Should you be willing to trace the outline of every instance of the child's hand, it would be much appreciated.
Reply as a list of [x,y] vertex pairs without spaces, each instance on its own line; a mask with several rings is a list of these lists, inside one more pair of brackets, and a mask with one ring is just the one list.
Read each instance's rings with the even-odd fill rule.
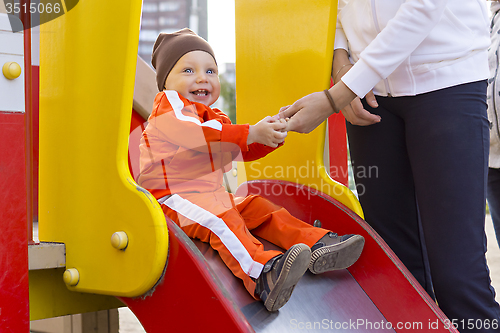
[[280,120],[278,121],[286,126],[281,130],[281,132],[285,132],[289,131],[287,129],[288,122],[290,118],[286,118],[282,119],[278,119]]
[[286,119],[274,120],[273,117],[267,116],[256,124],[250,126],[247,141],[247,145],[256,142],[275,148],[279,143],[283,142],[287,134],[286,128],[287,124]]
[[[271,117],[273,119],[277,121],[284,118],[284,115],[282,114],[281,113],[287,110],[291,105],[286,105],[288,106],[281,107],[278,114],[275,115]],[[286,121],[290,120],[288,119],[290,118],[286,118]]]

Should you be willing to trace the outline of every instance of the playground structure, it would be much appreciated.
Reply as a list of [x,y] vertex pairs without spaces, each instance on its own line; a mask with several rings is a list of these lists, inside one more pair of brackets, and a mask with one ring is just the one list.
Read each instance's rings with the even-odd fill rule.
[[[307,274],[297,287],[290,302],[277,313],[269,314],[245,292],[240,280],[236,280],[207,245],[189,240],[172,221],[167,221],[155,199],[135,183],[138,135],[147,118],[152,75],[148,70],[138,70],[137,51],[141,9],[141,0],[124,2],[89,0],[81,2],[69,12],[40,26],[40,64],[32,67],[31,53],[19,46],[21,38],[29,46],[30,29],[14,34],[2,19],[0,33],[13,35],[8,52],[0,45],[0,65],[16,61],[24,75],[14,78],[1,77],[1,87],[23,92],[21,97],[7,90],[0,90],[0,182],[3,196],[0,205],[0,266],[5,273],[0,286],[0,332],[29,332],[29,320],[128,306],[135,313],[147,332],[182,331],[232,332],[279,331],[328,319],[333,325],[364,321],[359,331],[416,331],[455,332],[453,328],[446,328],[446,318],[378,235],[363,221],[361,208],[354,195],[346,186],[347,156],[343,118],[336,114],[326,123],[308,135],[289,134],[285,146],[261,160],[238,167],[239,187],[236,194],[258,193],[285,207],[294,215],[310,223],[318,221],[325,227],[341,234],[357,233],[366,237],[365,249],[359,261],[347,270],[315,276]],[[238,123],[254,123],[308,93],[325,89],[329,86],[337,1],[236,0],[237,92]],[[32,198],[38,210],[38,228],[40,243],[29,245],[30,259],[28,263],[28,244],[31,240]]]

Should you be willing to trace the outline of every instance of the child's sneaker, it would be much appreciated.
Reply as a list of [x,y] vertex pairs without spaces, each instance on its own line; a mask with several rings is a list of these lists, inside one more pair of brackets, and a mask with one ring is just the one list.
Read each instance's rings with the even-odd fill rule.
[[329,232],[319,240],[311,249],[312,253],[309,269],[313,274],[317,274],[329,271],[347,268],[357,261],[361,254],[365,241],[363,237],[359,235],[352,235],[352,234],[340,236],[333,232]]
[[296,244],[283,254],[273,258],[266,263],[257,281],[255,292],[263,302],[268,311],[276,311],[286,304],[290,297],[296,285],[307,269],[311,258],[311,250],[306,244]]

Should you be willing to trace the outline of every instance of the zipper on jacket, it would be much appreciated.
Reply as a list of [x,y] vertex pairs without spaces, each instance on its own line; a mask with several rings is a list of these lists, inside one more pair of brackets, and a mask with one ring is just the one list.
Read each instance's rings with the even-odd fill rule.
[[[374,23],[377,33],[377,34],[381,32],[378,21],[375,8],[375,0],[371,0],[372,14]],[[387,79],[383,79],[384,83],[387,93],[388,97],[392,97],[389,86],[388,81]]]

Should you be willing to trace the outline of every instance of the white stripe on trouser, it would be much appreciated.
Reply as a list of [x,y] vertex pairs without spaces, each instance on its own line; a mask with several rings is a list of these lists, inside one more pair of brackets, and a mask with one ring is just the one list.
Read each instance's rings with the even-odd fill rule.
[[[175,194],[165,200],[159,199],[159,201],[178,213],[190,220],[208,229],[215,234],[238,262],[243,271],[251,277],[254,278],[258,278],[263,268],[262,264],[253,260],[253,259],[240,241],[232,231],[228,227],[224,221],[220,218],[206,210]],[[181,227],[183,226],[183,222],[181,221]]]

